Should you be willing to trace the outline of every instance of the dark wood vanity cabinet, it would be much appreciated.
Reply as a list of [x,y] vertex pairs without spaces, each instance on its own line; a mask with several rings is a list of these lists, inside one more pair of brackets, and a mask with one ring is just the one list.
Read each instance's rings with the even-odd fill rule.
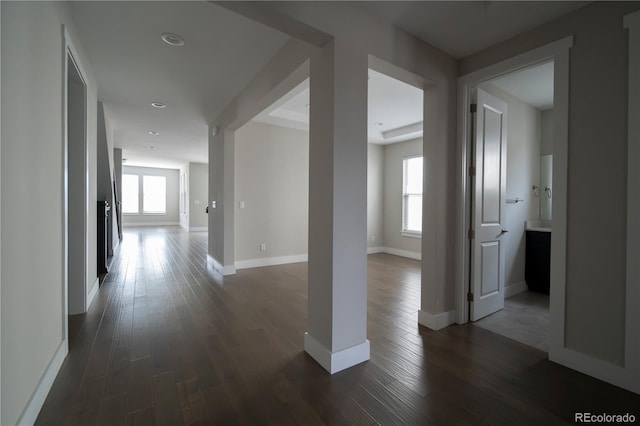
[[551,238],[551,232],[528,230],[526,232],[525,274],[525,279],[529,290],[549,294],[550,284],[550,260],[551,254],[550,250]]

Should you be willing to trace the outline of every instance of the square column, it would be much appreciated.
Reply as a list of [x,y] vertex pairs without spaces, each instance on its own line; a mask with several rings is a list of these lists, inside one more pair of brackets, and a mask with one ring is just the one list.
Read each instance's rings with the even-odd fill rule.
[[235,274],[234,249],[235,198],[234,187],[235,159],[235,131],[225,129],[216,129],[215,133],[210,126],[209,131],[209,187],[208,214],[208,262],[217,270],[224,275]]
[[367,99],[368,55],[356,44],[332,40],[311,59],[310,78],[310,94],[309,247],[309,330],[305,337],[305,350],[331,374],[369,359],[369,342],[367,338],[367,253],[366,240],[367,218]]

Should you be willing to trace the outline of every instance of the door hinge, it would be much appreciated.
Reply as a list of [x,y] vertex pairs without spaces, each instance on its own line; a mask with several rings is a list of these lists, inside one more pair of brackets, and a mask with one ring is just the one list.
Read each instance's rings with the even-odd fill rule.
[[476,173],[476,167],[474,166],[470,166],[469,169],[469,176],[474,177],[475,177]]
[[470,103],[470,112],[472,113],[476,113],[477,111],[477,105],[476,103],[472,103],[471,105]]
[[473,229],[469,229],[468,232],[468,238],[471,239],[475,239],[475,231]]
[[474,301],[474,294],[470,292],[468,293],[467,294],[467,301],[472,302]]

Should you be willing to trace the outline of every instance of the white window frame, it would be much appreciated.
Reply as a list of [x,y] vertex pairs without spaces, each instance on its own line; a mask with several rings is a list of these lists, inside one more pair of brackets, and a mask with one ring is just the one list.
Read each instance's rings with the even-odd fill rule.
[[[420,238],[422,237],[422,230],[419,231],[415,230],[406,229],[405,226],[408,221],[405,220],[407,208],[407,201],[409,196],[414,196],[419,195],[423,200],[424,194],[424,182],[423,183],[423,191],[419,194],[406,192],[407,184],[407,165],[409,160],[417,158],[423,158],[423,168],[424,166],[424,160],[423,155],[420,154],[414,155],[403,157],[402,166],[402,194],[401,223],[401,235],[409,237]],[[422,176],[424,180],[424,168],[423,170]]]

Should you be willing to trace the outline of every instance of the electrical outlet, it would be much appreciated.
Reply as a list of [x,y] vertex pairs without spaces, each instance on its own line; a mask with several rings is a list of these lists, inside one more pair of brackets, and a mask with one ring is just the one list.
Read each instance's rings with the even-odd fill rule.
[[239,207],[240,209],[244,209],[245,207],[245,203],[244,201],[240,201],[239,203]]
[[211,206],[212,208],[216,208],[216,201],[211,201]]
[[260,251],[262,252],[266,251],[266,243],[261,243],[260,246]]

